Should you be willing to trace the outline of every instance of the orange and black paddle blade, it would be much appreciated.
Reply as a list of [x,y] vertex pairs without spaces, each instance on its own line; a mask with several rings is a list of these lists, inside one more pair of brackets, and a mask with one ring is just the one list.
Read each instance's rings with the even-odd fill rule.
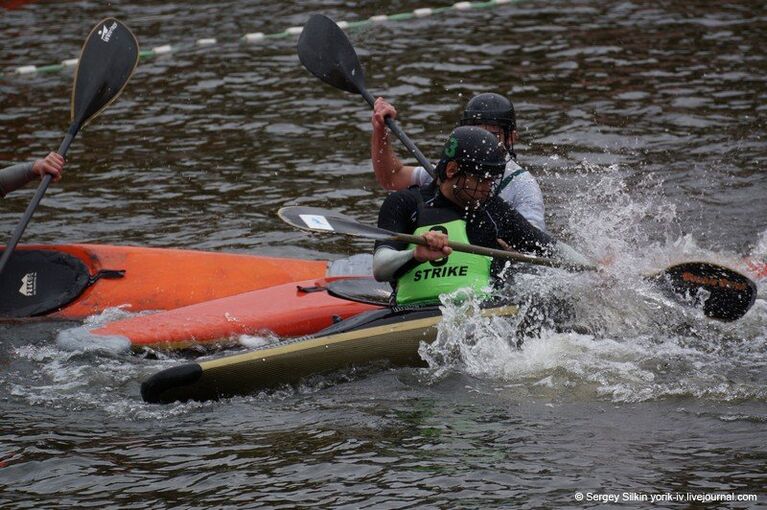
[[757,286],[752,280],[738,272],[723,266],[706,262],[685,262],[667,268],[649,277],[653,281],[673,296],[702,309],[705,315],[710,318],[727,322],[739,319],[749,310],[754,303],[757,296]]

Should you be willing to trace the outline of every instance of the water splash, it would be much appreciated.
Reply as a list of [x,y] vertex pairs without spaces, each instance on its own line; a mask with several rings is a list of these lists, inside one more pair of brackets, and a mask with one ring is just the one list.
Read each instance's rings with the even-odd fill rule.
[[279,337],[266,331],[263,335],[239,335],[237,342],[238,344],[249,349],[254,349],[264,347],[268,345],[273,344],[279,341]]
[[[729,402],[744,399],[767,400],[767,303],[760,298],[745,317],[733,323],[719,323],[706,318],[700,311],[664,296],[644,276],[660,268],[686,260],[709,261],[735,267],[743,266],[741,257],[733,253],[716,253],[704,247],[679,227],[674,208],[667,205],[661,190],[661,182],[650,176],[630,189],[616,166],[604,168],[583,164],[577,172],[600,173],[600,178],[572,195],[565,234],[574,245],[593,258],[609,262],[601,272],[573,274],[551,268],[515,273],[513,285],[502,291],[521,305],[519,316],[509,319],[480,317],[478,300],[456,303],[449,298],[444,301],[444,317],[435,343],[421,346],[420,353],[429,365],[429,379],[435,382],[454,370],[482,379],[503,381],[503,389],[526,398],[603,398],[619,402],[634,402],[687,396]],[[759,244],[752,255],[763,253],[764,247]]]
[[56,343],[62,350],[77,352],[85,352],[122,353],[130,351],[132,342],[126,337],[121,336],[93,335],[91,330],[114,321],[151,313],[147,312],[134,313],[126,311],[123,307],[111,307],[86,318],[82,325],[62,330],[56,335]]

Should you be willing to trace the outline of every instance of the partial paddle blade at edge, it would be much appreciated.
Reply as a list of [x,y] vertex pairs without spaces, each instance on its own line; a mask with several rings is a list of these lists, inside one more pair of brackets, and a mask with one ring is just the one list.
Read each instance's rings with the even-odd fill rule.
[[742,317],[753,305],[757,295],[757,288],[755,283],[747,277],[731,269],[716,264],[705,262],[686,262],[671,266],[649,277],[663,289],[676,297],[681,297],[687,302],[700,307],[707,317],[726,322],[734,321]]

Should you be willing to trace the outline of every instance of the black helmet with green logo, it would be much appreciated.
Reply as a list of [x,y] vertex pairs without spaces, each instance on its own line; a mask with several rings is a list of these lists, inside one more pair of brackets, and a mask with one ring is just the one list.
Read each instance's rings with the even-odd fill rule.
[[496,125],[504,129],[507,134],[516,129],[516,123],[514,107],[510,101],[505,97],[496,93],[484,93],[475,96],[469,101],[462,115],[460,123],[462,126],[467,125]]
[[484,129],[474,126],[461,126],[452,131],[443,149],[441,158],[436,168],[437,174],[442,181],[447,179],[446,169],[449,162],[456,161],[460,167],[457,173],[473,175],[485,179],[489,178],[498,179],[503,175],[507,161],[507,153],[499,142],[495,135]]

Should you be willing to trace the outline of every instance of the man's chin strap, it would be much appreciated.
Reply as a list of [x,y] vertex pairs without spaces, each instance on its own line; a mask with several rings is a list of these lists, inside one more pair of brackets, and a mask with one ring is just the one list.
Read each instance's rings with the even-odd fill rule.
[[[511,158],[516,162],[517,155],[516,154],[513,147],[513,141],[509,144],[504,143],[504,144]],[[511,137],[512,130],[510,130],[506,127],[504,127],[503,130],[505,138],[508,141]]]

